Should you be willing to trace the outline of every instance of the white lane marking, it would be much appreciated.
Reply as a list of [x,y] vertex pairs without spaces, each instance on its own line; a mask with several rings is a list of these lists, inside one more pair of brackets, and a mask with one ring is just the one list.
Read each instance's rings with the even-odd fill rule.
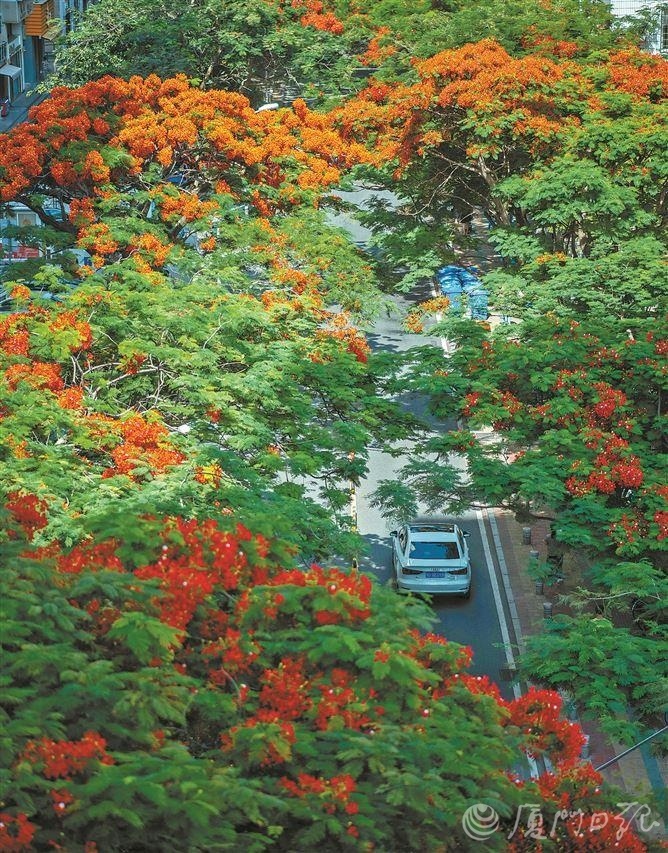
[[352,521],[353,531],[356,532],[358,531],[358,522],[357,499],[357,490],[355,484],[351,482],[350,499],[350,512]]
[[514,631],[520,651],[524,651],[524,646],[519,618],[510,580],[508,569],[500,537],[498,526],[494,512],[486,508],[486,515],[489,521],[504,589],[506,599],[509,609]]
[[[499,587],[495,572],[491,549],[484,522],[482,510],[476,509],[475,513],[479,526],[485,559],[496,608],[500,628],[507,662],[511,670],[515,670],[515,660],[512,650],[508,626],[504,611]],[[531,777],[536,780],[540,774],[536,761],[528,754],[526,755]],[[518,684],[514,683],[512,687],[515,699],[519,699],[522,694]]]
[[[485,528],[483,515],[480,510],[476,510],[476,515],[481,534],[486,563],[494,598],[507,661],[511,670],[515,670],[515,660],[510,642],[510,636],[504,611],[499,587],[496,576],[489,542]],[[519,647],[522,650],[522,636],[521,629],[503,550],[501,546],[498,528],[495,517],[489,511],[486,516],[489,518],[506,597]],[[527,755],[531,778],[537,779],[540,775],[536,761],[531,756]],[[451,354],[450,343],[447,339],[439,337],[442,350],[447,357]],[[522,694],[518,683],[513,683],[513,690],[515,699],[520,698]],[[440,296],[440,291],[432,280],[432,293],[434,297]],[[436,316],[438,321],[442,320],[442,316],[439,312]]]
[[[482,510],[476,509],[475,513],[479,526],[485,559],[494,599],[508,666],[511,668],[515,668],[515,659],[512,650],[509,631],[504,611],[499,587],[494,567],[490,544],[485,527]],[[514,683],[513,690],[516,699],[522,695],[518,685]]]

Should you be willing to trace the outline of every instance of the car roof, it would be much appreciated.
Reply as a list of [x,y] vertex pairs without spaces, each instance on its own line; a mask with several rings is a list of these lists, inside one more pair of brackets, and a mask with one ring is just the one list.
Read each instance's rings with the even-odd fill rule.
[[456,530],[456,524],[445,522],[414,521],[408,525],[408,529],[412,532],[434,533],[439,532],[454,533]]
[[455,541],[457,538],[456,530],[454,525],[431,526],[427,525],[412,525],[409,529],[409,536],[412,541],[438,541],[442,542],[449,541]]

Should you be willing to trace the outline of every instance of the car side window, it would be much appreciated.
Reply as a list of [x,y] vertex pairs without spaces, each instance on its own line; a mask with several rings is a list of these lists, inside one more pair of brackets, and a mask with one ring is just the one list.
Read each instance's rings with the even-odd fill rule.
[[405,549],[407,541],[407,535],[405,529],[402,528],[398,534],[398,539],[401,551],[403,552]]

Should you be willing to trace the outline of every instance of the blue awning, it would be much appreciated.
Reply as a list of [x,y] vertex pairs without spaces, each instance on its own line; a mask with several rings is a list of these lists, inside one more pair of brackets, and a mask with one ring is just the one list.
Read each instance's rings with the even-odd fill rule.
[[15,79],[21,76],[21,67],[10,64],[4,64],[0,69],[0,75],[6,76]]

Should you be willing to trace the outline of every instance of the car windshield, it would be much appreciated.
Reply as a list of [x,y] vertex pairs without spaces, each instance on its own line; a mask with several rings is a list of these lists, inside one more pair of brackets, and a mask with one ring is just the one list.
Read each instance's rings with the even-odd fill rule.
[[452,541],[418,541],[411,542],[410,557],[415,560],[460,560],[460,555],[457,543]]

